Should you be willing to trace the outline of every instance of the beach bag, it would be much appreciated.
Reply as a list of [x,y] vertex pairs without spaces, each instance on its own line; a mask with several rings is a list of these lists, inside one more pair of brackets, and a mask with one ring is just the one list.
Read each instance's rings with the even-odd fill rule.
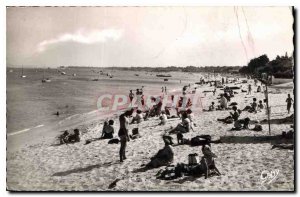
[[258,124],[256,124],[253,130],[256,131],[262,131],[262,126]]
[[139,128],[133,128],[132,131],[132,135],[136,135],[139,134],[138,129]]
[[192,153],[194,154],[189,154],[188,157],[188,161],[189,165],[196,165],[198,163],[197,160],[196,156],[198,156],[198,154],[196,153]]

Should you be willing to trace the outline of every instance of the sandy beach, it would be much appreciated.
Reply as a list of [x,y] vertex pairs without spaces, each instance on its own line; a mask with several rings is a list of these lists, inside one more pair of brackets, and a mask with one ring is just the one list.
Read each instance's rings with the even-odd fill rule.
[[[158,126],[159,118],[155,117],[141,123],[130,125],[130,133],[133,128],[138,127],[142,137],[128,142],[127,157],[123,164],[119,162],[119,144],[108,144],[108,140],[92,140],[101,136],[104,117],[95,116],[91,113],[83,113],[77,117],[76,116],[63,126],[37,128],[31,131],[8,137],[8,143],[7,166],[7,190],[46,191],[52,190],[59,191],[294,191],[294,151],[283,149],[272,149],[272,143],[226,143],[212,144],[212,151],[217,155],[216,164],[222,176],[213,176],[206,179],[202,177],[194,178],[188,176],[169,181],[156,179],[157,172],[165,167],[145,171],[141,171],[141,165],[146,164],[157,151],[165,145],[161,138],[167,129],[178,124],[180,119],[169,120],[165,126]],[[222,136],[268,136],[268,124],[262,124],[263,131],[257,132],[252,130],[230,131],[234,124],[225,124],[216,120],[218,118],[224,118],[229,115],[229,111],[218,111],[203,112],[201,108],[194,110],[196,128],[184,136],[189,138],[202,134],[210,134],[215,141]],[[270,105],[272,109],[271,119],[287,117],[285,100],[288,92],[292,94],[292,88],[277,87],[269,89]],[[71,129],[78,127],[82,133],[81,143],[59,145],[55,138],[63,128]],[[173,146],[174,156],[173,166],[180,162],[188,164],[188,154],[197,153],[201,156],[201,147],[193,147],[186,145]],[[248,95],[240,90],[246,88],[247,84],[237,84],[242,87],[230,102],[236,102],[241,110],[256,97],[258,101],[264,98],[264,93],[254,93]],[[212,101],[218,104],[217,95],[224,91],[217,89],[216,96],[211,92],[201,94],[202,107],[206,110]],[[290,130],[290,123],[288,124],[271,124],[271,135],[279,135],[284,131]],[[265,111],[256,113],[242,112],[241,118],[248,117],[252,120],[260,121],[267,118]],[[269,183],[262,184],[261,173],[266,170],[270,172],[278,169],[278,175]],[[117,114],[112,114],[108,116],[115,120],[115,131],[119,128]],[[198,87],[199,92],[214,90],[208,85]],[[173,84],[174,89],[181,89],[184,84]],[[115,181],[117,183],[110,189],[109,185]],[[90,144],[86,144],[86,140],[91,140]],[[176,135],[173,135],[174,141],[176,141]],[[49,133],[49,129],[56,129]],[[253,85],[253,80],[248,81]]]

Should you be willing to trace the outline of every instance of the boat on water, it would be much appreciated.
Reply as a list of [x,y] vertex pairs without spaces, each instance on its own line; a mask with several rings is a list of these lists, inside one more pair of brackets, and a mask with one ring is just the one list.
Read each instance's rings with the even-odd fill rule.
[[26,74],[25,76],[23,70],[23,65],[22,68],[22,73],[20,77],[22,78],[26,78]]
[[160,77],[173,77],[169,74],[158,74],[155,76]]
[[169,80],[165,78],[164,81],[168,81]]
[[43,76],[42,83],[48,83],[52,81],[48,78],[45,78],[45,68],[43,71]]
[[42,79],[42,83],[48,83],[52,81],[48,78],[44,79]]
[[61,75],[66,75],[66,73],[65,72],[61,72]]

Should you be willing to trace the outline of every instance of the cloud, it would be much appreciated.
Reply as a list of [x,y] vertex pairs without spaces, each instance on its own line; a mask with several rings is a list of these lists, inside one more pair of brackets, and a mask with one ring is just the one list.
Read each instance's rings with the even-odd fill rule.
[[100,31],[98,30],[91,31],[89,32],[85,32],[82,30],[80,30],[75,33],[71,34],[69,33],[61,35],[56,38],[47,40],[45,40],[39,43],[37,48],[37,52],[42,52],[46,50],[49,46],[59,43],[66,42],[72,42],[86,44],[92,44],[102,42],[102,43],[108,41],[106,40],[111,40],[116,41],[120,39],[122,37],[123,31],[119,29],[105,29]]

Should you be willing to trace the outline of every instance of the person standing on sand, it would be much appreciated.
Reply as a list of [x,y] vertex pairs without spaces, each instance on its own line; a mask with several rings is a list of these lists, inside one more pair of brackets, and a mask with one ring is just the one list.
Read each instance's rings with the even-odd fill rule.
[[251,90],[252,90],[251,84],[249,84],[248,87],[248,94],[251,94]]
[[164,91],[164,87],[162,87],[162,94]]
[[134,97],[134,94],[131,89],[129,95],[130,101],[130,105],[132,105],[132,101]]
[[118,135],[120,139],[120,144],[121,144],[119,153],[120,157],[120,162],[124,162],[122,161],[126,159],[126,149],[127,141],[129,141],[128,128],[129,122],[128,118],[129,114],[129,111],[124,112],[126,113],[121,114],[119,118],[120,124],[120,128],[118,134]]
[[167,94],[167,87],[165,85],[165,94]]
[[290,97],[290,94],[288,94],[288,98],[286,100],[287,104],[287,108],[288,114],[290,113],[290,109],[292,104],[293,99]]

